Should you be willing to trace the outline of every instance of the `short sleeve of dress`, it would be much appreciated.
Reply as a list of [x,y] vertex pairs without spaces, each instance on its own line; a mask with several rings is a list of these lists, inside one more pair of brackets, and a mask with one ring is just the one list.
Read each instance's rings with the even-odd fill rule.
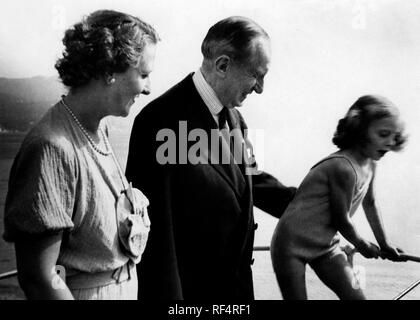
[[3,236],[6,241],[14,242],[21,237],[57,232],[64,229],[73,228],[72,215],[74,207],[75,191],[77,180],[77,171],[76,160],[71,148],[64,148],[59,142],[41,141],[35,139],[30,142],[25,141],[14,162],[10,173],[8,193],[6,199],[4,219],[4,225],[5,231]]

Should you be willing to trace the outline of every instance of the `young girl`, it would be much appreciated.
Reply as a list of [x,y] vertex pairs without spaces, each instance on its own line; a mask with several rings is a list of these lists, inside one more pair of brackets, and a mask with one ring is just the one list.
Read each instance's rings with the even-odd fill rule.
[[[305,269],[308,262],[320,279],[342,299],[365,299],[363,291],[355,286],[353,271],[345,253],[339,247],[339,233],[352,244],[365,258],[387,258],[394,261],[403,261],[400,256],[401,250],[390,245],[385,234],[380,214],[376,206],[374,194],[374,180],[376,163],[389,151],[396,151],[401,149],[406,140],[402,133],[402,128],[396,107],[389,100],[376,96],[363,96],[356,101],[343,119],[339,121],[333,142],[340,150],[325,158],[312,167],[300,186],[295,197],[280,220],[275,230],[271,245],[271,253],[274,270],[284,299],[307,299],[305,280]],[[379,247],[361,237],[350,220],[361,202]]]

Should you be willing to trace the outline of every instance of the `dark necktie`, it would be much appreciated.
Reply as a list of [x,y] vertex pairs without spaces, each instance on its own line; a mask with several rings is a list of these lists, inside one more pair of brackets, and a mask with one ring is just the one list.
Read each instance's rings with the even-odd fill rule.
[[[221,112],[220,112],[218,116],[219,116],[219,130],[221,130],[221,133],[224,138],[228,144],[232,155],[235,159],[234,148],[234,140],[229,131],[233,129],[229,119],[228,116],[229,109],[225,107],[224,106]],[[244,175],[244,170],[243,157],[241,156],[240,155],[240,159],[236,159],[236,162],[241,170],[241,171]],[[227,122],[230,127],[231,128],[227,128],[226,124]]]
[[218,124],[221,134],[231,148],[232,147],[230,134],[229,129],[226,125],[226,123],[229,123],[228,118],[228,108],[224,107],[223,108],[219,113],[218,116]]
[[[219,112],[218,117],[218,124],[220,133],[223,138],[229,147],[231,154],[232,152],[232,148],[231,150],[232,145],[231,143],[229,131],[226,125],[228,113],[228,109],[226,107],[222,107],[224,108]],[[222,153],[222,146],[223,142],[221,140],[220,142],[220,156]],[[224,163],[224,162],[221,158],[222,163]]]
[[219,119],[218,120],[219,130],[225,128],[228,114],[228,108],[224,107],[223,108],[218,115]]

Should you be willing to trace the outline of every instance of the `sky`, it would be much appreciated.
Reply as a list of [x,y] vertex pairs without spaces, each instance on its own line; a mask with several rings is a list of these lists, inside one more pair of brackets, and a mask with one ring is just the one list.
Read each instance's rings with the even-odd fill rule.
[[[406,150],[400,153],[387,155],[379,164],[377,180],[377,196],[386,228],[396,243],[408,246],[410,251],[420,251],[420,209],[420,107],[420,1],[388,0],[314,0],[230,1],[222,0],[200,1],[187,0],[127,1],[95,1],[91,0],[61,1],[48,0],[32,1],[15,0],[2,3],[0,14],[0,77],[30,77],[38,75],[56,75],[53,65],[62,52],[61,40],[65,29],[77,22],[85,15],[97,9],[115,9],[138,16],[156,27],[162,40],[159,44],[152,78],[152,95],[138,99],[128,118],[115,120],[118,128],[116,135],[125,149],[120,153],[124,167],[131,125],[135,116],[147,102],[161,94],[201,65],[200,45],[209,27],[219,20],[231,15],[243,15],[253,19],[266,29],[272,40],[272,60],[269,72],[266,77],[264,93],[260,95],[253,94],[247,100],[241,110],[250,128],[263,130],[265,142],[256,144],[257,159],[264,168],[286,184],[298,185],[313,164],[335,150],[331,139],[338,121],[359,96],[371,93],[386,96],[399,107],[410,137]],[[364,233],[370,234],[362,213],[356,219]]]

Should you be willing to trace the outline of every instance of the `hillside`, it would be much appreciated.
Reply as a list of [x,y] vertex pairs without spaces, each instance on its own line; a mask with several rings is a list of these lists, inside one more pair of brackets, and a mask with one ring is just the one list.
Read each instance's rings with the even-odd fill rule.
[[42,115],[56,102],[65,91],[63,85],[54,77],[35,77],[31,78],[15,79],[4,78],[0,78],[0,131],[4,130],[13,131],[26,131],[39,120]]

